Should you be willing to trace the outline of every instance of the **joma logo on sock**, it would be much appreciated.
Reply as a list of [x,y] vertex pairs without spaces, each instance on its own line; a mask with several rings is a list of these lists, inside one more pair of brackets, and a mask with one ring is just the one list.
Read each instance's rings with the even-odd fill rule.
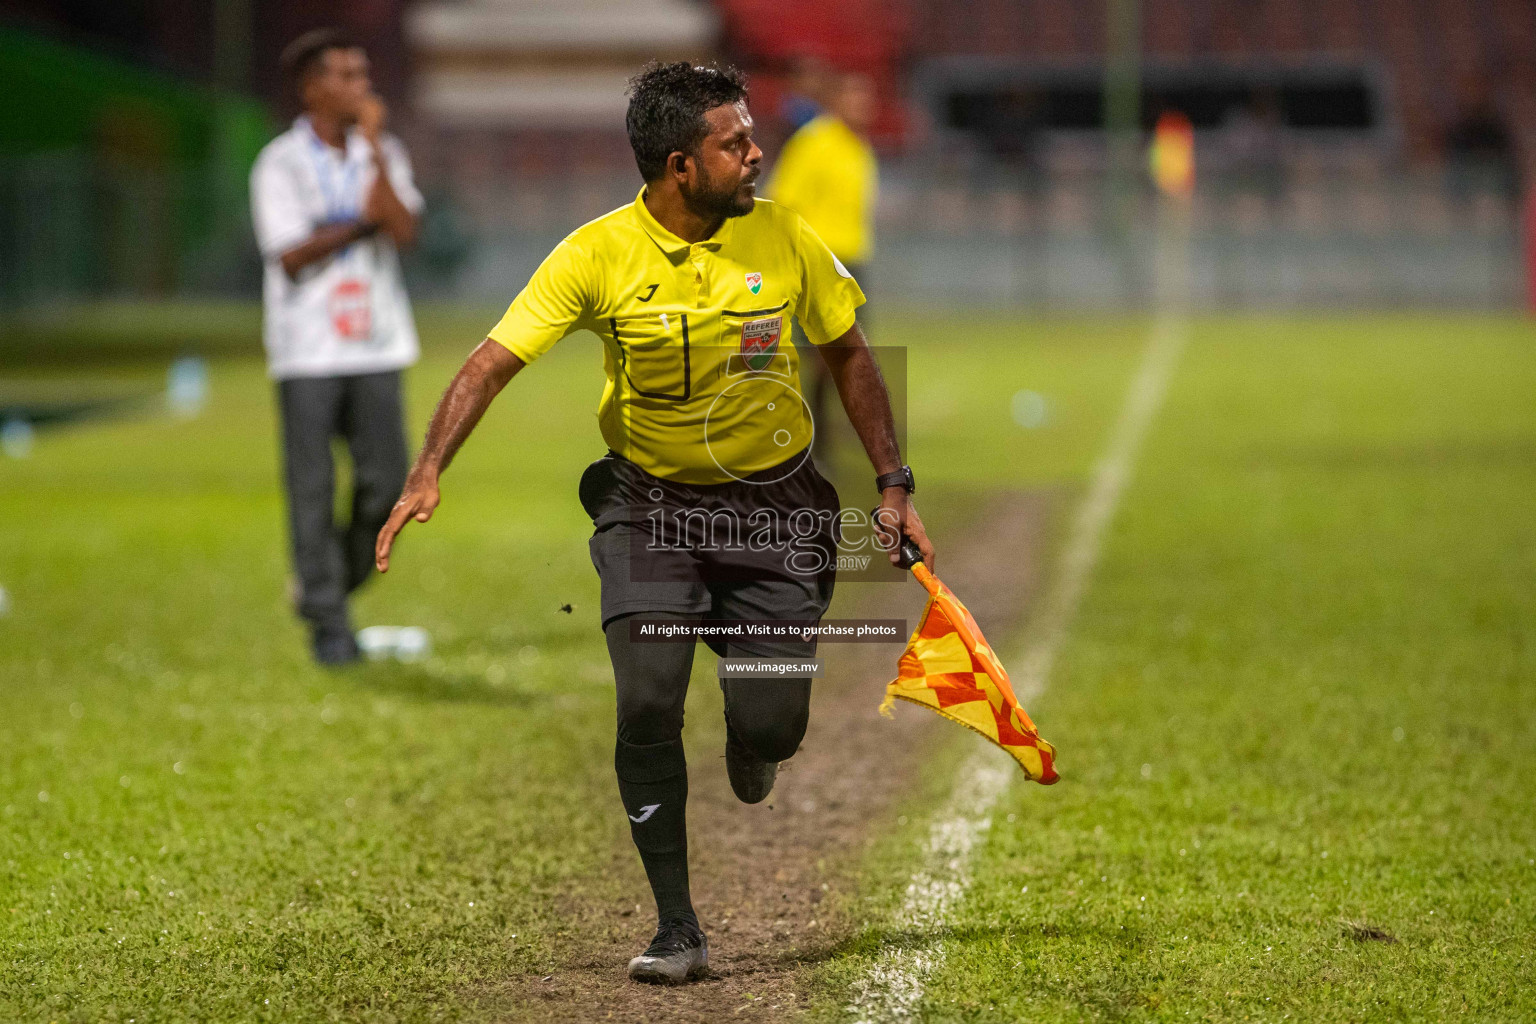
[[628,815],[629,819],[635,823],[643,823],[649,819],[660,806],[659,802],[658,804],[645,805],[640,808],[640,813],[638,816],[632,815]]

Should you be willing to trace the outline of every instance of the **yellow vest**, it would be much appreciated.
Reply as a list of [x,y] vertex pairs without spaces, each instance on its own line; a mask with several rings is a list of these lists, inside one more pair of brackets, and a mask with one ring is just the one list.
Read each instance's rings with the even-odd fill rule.
[[861,263],[869,259],[873,250],[873,221],[877,191],[878,167],[872,147],[837,117],[825,113],[803,126],[787,141],[770,178],[766,194],[770,198],[793,209],[805,219],[833,252],[848,263]]

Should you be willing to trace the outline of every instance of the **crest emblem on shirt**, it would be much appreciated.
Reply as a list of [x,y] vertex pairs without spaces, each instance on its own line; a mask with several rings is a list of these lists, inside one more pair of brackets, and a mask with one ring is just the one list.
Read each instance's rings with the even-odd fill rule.
[[338,282],[332,289],[328,302],[332,325],[338,337],[345,342],[368,341],[372,331],[371,305],[368,285],[365,281],[349,278]]
[[742,326],[741,345],[741,353],[748,368],[752,371],[761,371],[768,367],[777,351],[782,333],[783,317],[771,317],[744,322]]
[[762,286],[762,274],[758,272],[745,273],[745,282],[750,292],[754,295],[760,294]]

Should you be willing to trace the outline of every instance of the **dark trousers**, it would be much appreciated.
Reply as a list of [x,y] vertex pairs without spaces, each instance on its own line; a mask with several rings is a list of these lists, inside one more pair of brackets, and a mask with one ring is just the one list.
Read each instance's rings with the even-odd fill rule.
[[[313,628],[350,630],[346,597],[371,576],[375,538],[404,487],[408,459],[403,420],[400,371],[284,380],[278,383],[292,560],[300,585],[298,612]],[[344,439],[351,457],[353,487],[349,522],[337,525],[334,516],[335,471],[332,440]]]
[[[621,748],[680,742],[684,719],[684,706],[697,645],[692,642],[638,642],[630,638],[628,615],[611,621],[604,631],[616,680],[617,736]],[[719,682],[724,696],[725,717],[744,744],[762,760],[780,762],[793,757],[808,727],[812,678],[724,679]],[[813,658],[818,644],[812,642],[729,643],[725,653],[730,658]],[[647,621],[687,623],[698,618],[668,613],[638,613]]]
[[[686,831],[687,771],[682,736],[685,698],[696,647],[694,643],[650,643],[631,640],[628,614],[612,620],[604,627],[617,687],[617,735],[615,763],[619,792],[657,904],[658,920],[696,920],[690,897]],[[807,728],[812,681],[808,678],[722,680],[727,728],[762,760],[780,762],[794,755]],[[725,653],[732,657],[812,657],[817,642],[729,645]],[[669,613],[638,613],[648,620],[682,623],[698,617]]]

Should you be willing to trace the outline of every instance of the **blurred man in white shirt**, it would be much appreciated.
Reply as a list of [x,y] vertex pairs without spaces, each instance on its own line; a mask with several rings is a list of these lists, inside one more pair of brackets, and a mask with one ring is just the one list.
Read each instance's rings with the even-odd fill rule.
[[[359,657],[347,608],[347,596],[371,575],[374,539],[403,485],[408,462],[401,398],[401,370],[418,359],[418,340],[396,250],[412,244],[423,203],[400,140],[383,132],[385,104],[372,92],[367,55],[351,39],[336,30],[320,29],[297,38],[283,54],[283,64],[305,110],[290,129],[263,148],[251,175],[253,222],[264,262],[264,338],[270,374],[278,383],[292,553],[298,584],[297,610],[311,628],[314,655],[322,664],[343,664]],[[336,436],[345,439],[353,462],[351,522],[338,526],[333,517],[335,477],[331,444]]]

